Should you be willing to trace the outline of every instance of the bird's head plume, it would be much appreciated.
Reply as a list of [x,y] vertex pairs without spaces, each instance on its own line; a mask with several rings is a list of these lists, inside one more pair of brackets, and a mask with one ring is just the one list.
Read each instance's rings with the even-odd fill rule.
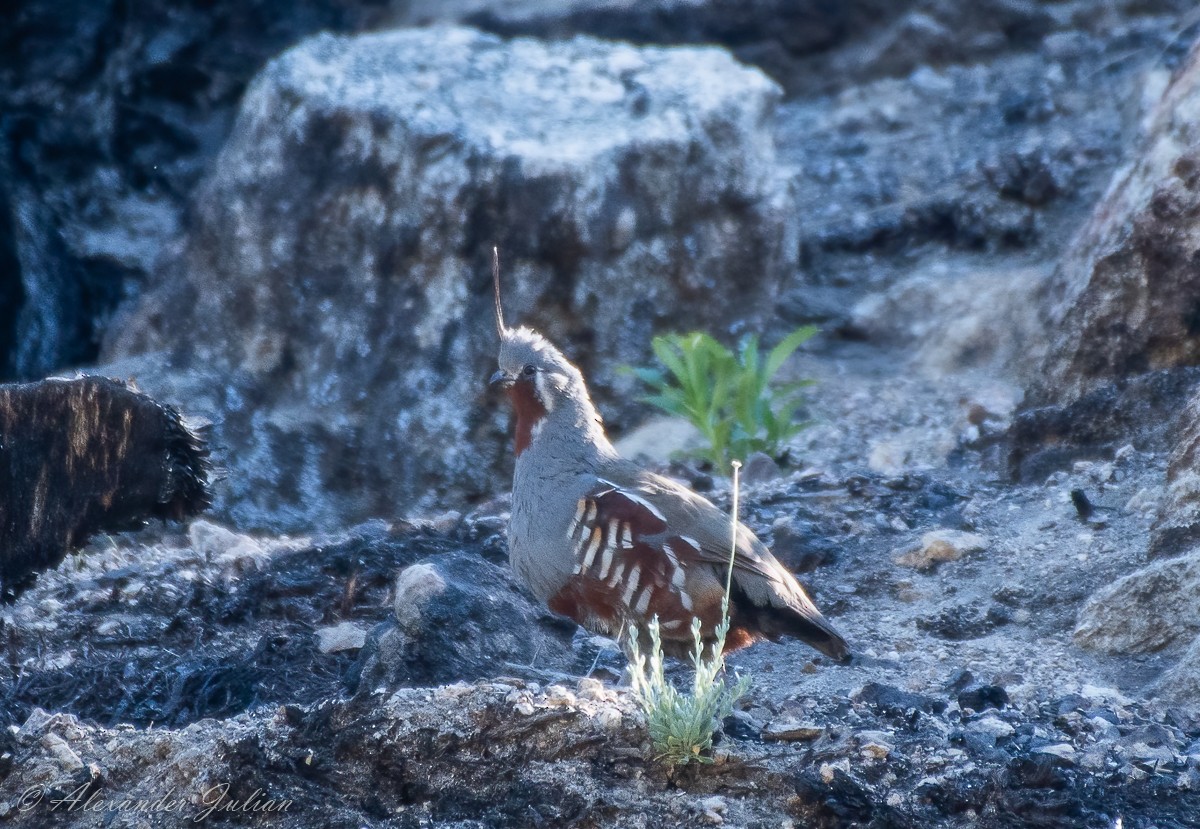
[[498,250],[498,246],[493,246],[492,269],[494,296],[495,318],[498,336],[503,341],[507,330],[503,318],[503,311],[501,302],[500,279],[500,270]]

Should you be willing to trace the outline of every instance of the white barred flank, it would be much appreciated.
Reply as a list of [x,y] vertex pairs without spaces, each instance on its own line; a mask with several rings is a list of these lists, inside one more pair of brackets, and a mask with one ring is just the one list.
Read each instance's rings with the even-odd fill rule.
[[610,519],[607,526],[606,540],[609,546],[617,547],[620,534],[620,525],[618,519]]
[[613,563],[614,557],[614,549],[612,545],[606,545],[602,557],[600,570],[597,577],[602,580],[606,577]]
[[661,521],[665,522],[666,520],[662,512],[653,504],[648,500],[627,490],[619,490],[623,496],[645,508],[655,517]]
[[658,519],[665,522],[665,517],[659,509],[648,500],[640,495],[613,482],[602,478],[597,478],[598,482],[605,486],[611,487],[611,491],[617,492],[628,499],[638,504],[646,509]]
[[633,609],[638,615],[643,615],[647,612],[651,598],[651,595],[654,588],[654,584],[647,584],[641,591]]
[[622,603],[629,606],[638,587],[641,573],[641,564],[636,564],[630,571],[625,586],[625,590],[622,597]]
[[[609,493],[604,492],[578,500],[568,531],[577,564],[574,572],[597,579],[613,592],[610,600],[624,606],[626,614],[645,619],[656,600],[675,597],[671,604],[682,610],[683,617],[661,622],[663,631],[677,631],[687,626],[689,617],[694,611],[694,601],[687,591],[687,564],[701,549],[695,538],[683,535],[672,537],[671,543],[660,541],[660,537],[648,542],[636,537],[634,522],[607,516],[598,499]],[[660,520],[665,520],[661,512],[647,498],[606,481],[599,481]],[[645,555],[644,547],[657,548],[659,555],[649,561],[626,557],[626,550],[636,556],[639,549]]]
[[685,585],[686,577],[686,573],[682,567],[676,567],[672,575],[672,586],[677,590],[682,591]]
[[573,538],[583,519],[588,503],[587,499],[580,499],[577,504],[577,508],[567,533],[568,538]]
[[592,532],[582,564],[580,566],[580,573],[590,568],[601,545],[601,532],[599,528],[594,528]]
[[666,555],[669,561],[674,568],[679,568],[679,559],[674,551],[668,543],[664,543],[662,546],[663,551]]
[[615,569],[611,577],[606,583],[610,587],[615,587],[621,580],[624,575],[625,569],[625,565],[621,562]]

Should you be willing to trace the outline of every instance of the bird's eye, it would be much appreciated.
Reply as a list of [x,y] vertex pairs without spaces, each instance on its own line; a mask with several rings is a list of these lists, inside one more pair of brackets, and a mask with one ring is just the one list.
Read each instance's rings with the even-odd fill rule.
[[527,377],[532,377],[536,372],[536,367],[531,364],[526,364],[523,369],[523,375]]

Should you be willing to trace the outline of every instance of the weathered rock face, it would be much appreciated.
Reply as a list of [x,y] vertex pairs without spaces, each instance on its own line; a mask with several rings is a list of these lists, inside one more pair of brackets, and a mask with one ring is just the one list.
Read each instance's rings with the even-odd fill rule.
[[1196,268],[1200,255],[1200,49],[1197,45],[1174,75],[1147,123],[1145,144],[1131,164],[1117,174],[1106,196],[1065,257],[1040,300],[1046,329],[1053,334],[1042,370],[1029,398],[1035,403],[1068,402],[1101,385],[1129,375],[1200,362],[1200,269]]
[[[56,595],[49,603],[23,596],[6,613],[0,640],[15,642],[13,627],[36,615],[42,632],[61,638],[49,659],[24,667],[20,680],[0,684],[0,724],[23,720],[36,705],[104,722],[184,726],[201,718],[233,716],[249,707],[316,700],[332,694],[503,676],[543,679],[588,668],[591,656],[572,650],[573,626],[530,602],[518,589],[506,565],[498,515],[462,520],[454,515],[420,524],[369,522],[350,532],[316,539],[244,535],[204,520],[193,522],[186,537],[171,533],[132,554],[109,543],[93,545],[78,565],[44,573],[32,588],[37,595]],[[114,615],[102,619],[87,609],[104,604]],[[397,573],[406,573],[407,588],[396,591]],[[385,631],[394,631],[387,648],[378,641]],[[438,584],[439,590],[414,589],[419,584]]]
[[186,7],[164,0],[147,0],[132,7],[88,0],[24,0],[7,11],[0,35],[0,108],[6,115],[0,130],[0,378],[34,379],[60,367],[93,361],[116,305],[142,286],[162,248],[178,236],[188,196],[223,141],[245,84],[268,58],[305,35],[322,30],[356,30],[376,20],[384,3],[368,0],[331,4],[301,0],[278,10],[269,3],[212,3]]
[[1200,706],[1200,638],[1194,640],[1175,665],[1168,669],[1148,690],[1152,695],[1175,704],[1185,706],[1194,710]]
[[1154,558],[1175,555],[1195,546],[1200,539],[1200,437],[1200,395],[1192,398],[1182,410],[1175,421],[1177,427],[1166,478],[1165,497],[1159,509],[1148,551],[1149,557]]
[[[406,691],[249,714],[172,731],[107,729],[38,708],[15,735],[6,731],[20,775],[0,775],[1,814],[19,826],[47,826],[78,797],[72,825],[95,827],[109,825],[114,815],[152,815],[153,826],[186,826],[239,813],[237,823],[295,829],[316,825],[365,826],[396,817],[401,825],[478,825],[480,821],[499,826],[568,825],[594,811],[611,816],[602,826],[628,825],[610,814],[628,815],[640,804],[635,790],[621,791],[617,805],[592,806],[608,797],[614,783],[609,753],[624,751],[640,766],[642,732],[632,703],[586,679],[576,690],[557,686],[542,687],[514,682]],[[315,800],[306,788],[330,789],[331,797]],[[111,738],[115,733],[137,734],[118,748]],[[16,806],[22,784],[30,790],[21,806]]]
[[[634,4],[609,0],[435,0],[262,3],[208,2],[202,8],[149,0],[132,8],[87,0],[22,0],[0,30],[0,106],[8,117],[0,134],[0,378],[38,378],[53,369],[93,361],[119,302],[142,291],[160,253],[186,232],[185,207],[228,134],[244,86],[268,58],[310,33],[360,31],[378,26],[419,24],[435,20],[467,22],[497,33],[565,37],[583,33],[644,43],[719,43],[796,92],[833,91],[869,78],[904,75],[923,65],[936,66],[1052,44],[1056,59],[1080,51],[1083,33],[1100,35],[1124,55],[1176,53],[1186,36],[1160,44],[1144,38],[1163,18],[1192,11],[1191,0],[1112,0],[1097,14],[1093,0],[990,0],[966,5],[955,0],[858,0],[833,4],[824,0],[647,0]],[[919,228],[938,224],[948,211],[975,229],[980,222],[951,206],[916,219]],[[1036,95],[1036,84],[1018,84]]]
[[1200,553],[1194,552],[1181,557],[1154,563],[1121,579],[1092,596],[1080,612],[1074,635],[1075,642],[1083,647],[1108,654],[1149,653],[1167,648],[1187,646],[1200,632],[1200,624],[1195,611],[1200,598]]
[[[509,317],[534,324],[561,344],[603,392],[614,381],[617,364],[644,360],[649,337],[664,326],[718,328],[765,313],[777,282],[796,265],[796,228],[767,125],[779,88],[716,49],[639,49],[584,39],[548,45],[527,40],[507,42],[463,28],[439,28],[347,38],[318,36],[272,62],[247,93],[232,137],[200,193],[188,245],[163,272],[163,286],[140,304],[107,350],[110,356],[170,350],[176,371],[217,367],[236,380],[238,403],[253,399],[255,414],[246,430],[216,429],[229,448],[224,463],[233,469],[300,452],[310,479],[293,501],[301,520],[341,522],[377,511],[382,501],[394,513],[426,502],[448,487],[469,494],[493,490],[507,455],[496,438],[503,419],[486,411],[483,390],[495,349],[487,262],[493,242],[501,247]],[[335,510],[315,495],[326,490],[344,497]]]
[[947,279],[945,263],[939,263],[937,275],[918,274],[883,292],[871,294],[851,311],[850,329],[877,342],[913,347],[916,361],[935,370],[947,372],[978,365],[1019,365],[1024,358],[1029,336],[1037,333],[1036,307],[1029,301],[1030,295],[1045,278],[1040,269],[1028,268],[1000,274],[985,272]]
[[1131,444],[1142,450],[1170,451],[1177,419],[1200,379],[1200,366],[1149,372],[1102,386],[1065,405],[1049,405],[1026,408],[1015,416],[1009,429],[1009,469],[1014,478],[1025,481],[1039,481],[1076,460],[1112,458],[1117,449]]
[[566,3],[543,0],[413,0],[398,10],[397,20],[408,23],[455,19],[506,35],[530,34],[542,37],[562,37],[582,33],[643,43],[722,43],[741,60],[759,66],[793,91],[826,91],[876,77],[904,75],[919,66],[975,61],[1003,51],[1029,49],[1046,37],[1066,29],[1100,29],[1125,16],[1183,13],[1191,8],[1184,0],[1120,0],[1106,4],[1105,14],[1098,14],[1090,0],[983,0],[971,4],[947,0],[851,0],[833,3],[822,0],[644,0],[635,4],[618,0],[576,0]]

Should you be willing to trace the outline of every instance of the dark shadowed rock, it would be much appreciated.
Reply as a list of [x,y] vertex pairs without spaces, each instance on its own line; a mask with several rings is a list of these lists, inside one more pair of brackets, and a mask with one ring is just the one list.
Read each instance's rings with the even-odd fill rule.
[[566,671],[573,660],[571,641],[575,625],[552,617],[525,598],[508,571],[468,553],[453,553],[411,565],[399,573],[395,585],[394,618],[378,626],[370,635],[358,667],[357,687],[366,693],[378,687],[432,685],[503,675],[520,675],[525,669]]
[[329,3],[307,0],[287,4],[224,2],[184,5],[164,0],[147,0],[131,7],[88,0],[24,0],[8,7],[0,34],[0,264],[0,379],[34,379],[63,367],[93,361],[118,302],[140,289],[162,249],[178,238],[190,193],[223,142],[244,86],[266,60],[301,37],[322,30],[356,30],[379,19],[382,3],[370,0]]
[[1016,480],[1041,482],[1053,471],[1069,467],[1075,460],[1111,458],[1116,449],[1130,443],[1141,450],[1164,451],[1170,446],[1180,412],[1200,384],[1200,367],[1180,367],[1151,372],[1107,383],[1069,403],[1029,407],[1015,414],[1009,429],[1009,471]]
[[961,708],[981,712],[989,708],[1001,709],[1010,704],[1010,698],[1005,688],[999,685],[979,685],[962,690],[958,695],[958,702]]
[[795,267],[797,222],[779,174],[769,124],[779,87],[716,49],[641,49],[586,39],[551,44],[502,40],[466,28],[439,28],[346,38],[323,36],[306,42],[273,61],[249,89],[231,139],[199,194],[193,231],[181,256],[162,271],[164,282],[125,322],[108,355],[170,351],[176,372],[217,369],[233,379],[228,413],[254,401],[250,428],[218,414],[216,432],[235,480],[243,467],[281,466],[301,454],[307,480],[302,494],[262,488],[240,494],[240,524],[270,522],[281,505],[318,524],[426,505],[448,490],[475,495],[495,488],[509,453],[496,438],[504,423],[483,395],[495,348],[487,264],[492,243],[500,245],[509,317],[537,325],[578,360],[605,400],[621,363],[643,362],[650,336],[665,327],[723,329],[733,320],[757,320],[769,306],[777,283]]
[[[55,824],[48,800],[87,785],[82,798],[97,794],[92,811],[71,816],[70,826],[109,827],[120,802],[144,802],[141,814],[155,814],[150,826],[181,827],[231,817],[237,824],[302,829],[318,825],[345,827],[371,825],[400,814],[399,825],[456,826],[571,826],[600,813],[611,816],[597,826],[626,825],[627,812],[593,806],[622,785],[611,770],[613,754],[623,753],[640,765],[642,731],[632,703],[602,690],[528,686],[522,683],[405,690],[251,713],[224,720],[209,719],[180,730],[97,727],[72,716],[35,710],[14,737],[13,758],[29,779],[0,780],[6,822],[26,828]],[[13,807],[24,785],[46,797],[45,803],[21,811]],[[669,825],[669,811],[656,807],[655,827]],[[174,809],[148,806],[165,796]],[[419,813],[428,816],[410,824],[403,816]],[[104,751],[100,767],[79,761],[98,757]],[[236,802],[246,809],[235,813],[229,808]],[[122,746],[111,740],[121,733]]]
[[977,61],[991,54],[1035,47],[1047,36],[1066,28],[1104,29],[1118,15],[1179,14],[1190,8],[1183,0],[1123,1],[1107,5],[1109,16],[1096,14],[1086,0],[981,0],[972,4],[945,0],[845,0],[644,0],[635,4],[619,0],[574,0],[568,3],[539,0],[413,0],[400,11],[400,21],[419,23],[437,20],[460,20],[500,34],[561,38],[581,33],[642,43],[721,43],[744,62],[757,65],[794,92],[828,91],[873,78],[904,75],[920,66]]
[[876,682],[869,682],[852,698],[857,702],[868,704],[887,716],[904,717],[914,711],[929,713],[939,713],[945,710],[947,701],[923,695],[904,691],[896,687]]
[[0,599],[10,601],[31,584],[38,571],[58,565],[69,551],[78,549],[96,532],[131,529],[151,518],[181,520],[205,510],[210,504],[208,452],[206,444],[183,420],[176,410],[115,381],[94,376],[71,380],[53,379],[31,384],[0,385]]
[[1200,363],[1200,269],[1196,268],[1200,255],[1200,48],[1197,44],[1174,75],[1147,122],[1145,138],[1132,163],[1118,172],[1106,195],[1065,256],[1040,299],[1045,326],[1051,337],[1045,360],[1028,399],[1035,405],[1070,403],[1086,393],[1115,380],[1152,371]]

